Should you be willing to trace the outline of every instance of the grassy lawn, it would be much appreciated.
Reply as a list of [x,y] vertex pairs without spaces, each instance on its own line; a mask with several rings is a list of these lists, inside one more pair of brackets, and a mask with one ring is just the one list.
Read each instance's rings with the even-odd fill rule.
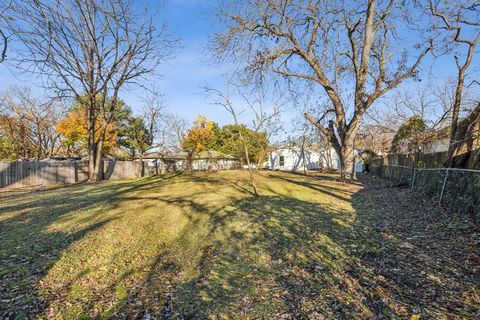
[[193,318],[197,319],[252,318],[310,319],[367,318],[408,318],[414,315],[434,319],[480,318],[480,269],[478,227],[405,189],[392,187],[365,177],[362,184],[347,184],[337,181],[334,176],[304,176],[286,173],[263,172],[258,176],[261,197],[255,198],[250,194],[246,172],[206,173],[80,185],[39,192],[0,195],[0,318],[30,317],[75,319],[88,318]]

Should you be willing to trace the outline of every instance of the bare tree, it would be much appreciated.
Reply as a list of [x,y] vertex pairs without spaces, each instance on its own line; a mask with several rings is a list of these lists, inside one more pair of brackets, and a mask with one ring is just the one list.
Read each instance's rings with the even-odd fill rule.
[[[214,49],[222,57],[232,57],[248,63],[247,70],[253,72],[269,70],[288,79],[297,79],[320,86],[331,102],[324,111],[330,119],[325,127],[317,118],[306,112],[305,117],[328,137],[339,156],[342,164],[341,177],[350,180],[354,173],[354,144],[360,124],[365,113],[377,99],[396,87],[405,80],[416,75],[419,66],[422,60],[432,48],[432,40],[419,38],[419,43],[413,43],[412,38],[417,28],[416,21],[412,15],[418,12],[402,2],[369,0],[365,2],[352,1],[294,0],[277,1],[269,0],[245,0],[241,1],[228,1],[219,11],[225,22],[227,29],[224,33],[217,35]],[[408,35],[408,39],[401,39],[401,32]]]
[[273,83],[273,93],[269,98],[269,86],[264,83],[247,91],[237,90],[245,103],[248,107],[248,110],[252,116],[252,128],[254,132],[262,132],[266,134],[267,144],[262,147],[259,152],[255,169],[260,168],[272,147],[271,146],[272,137],[278,134],[282,128],[280,121],[280,116],[284,102],[285,96],[285,90],[281,90]]
[[[205,90],[212,99],[212,103],[221,107],[231,114],[235,125],[240,126],[239,116],[245,111],[249,111],[252,116],[253,131],[258,132],[266,132],[268,140],[278,129],[278,117],[281,111],[281,102],[283,94],[276,95],[271,102],[267,100],[265,87],[257,87],[253,88],[253,95],[250,91],[251,99],[242,89],[246,87],[235,84],[233,80],[234,76],[226,76],[226,87],[224,91],[206,86]],[[238,130],[239,138],[242,144],[248,169],[250,180],[255,197],[259,195],[255,177],[255,171],[261,163],[261,159],[265,157],[266,153],[268,152],[268,148],[262,151],[255,167],[250,160],[249,144],[247,140],[244,136],[242,130]],[[247,107],[243,111],[234,101],[235,96],[242,97]]]
[[11,25],[11,21],[10,13],[13,8],[12,5],[12,0],[8,1],[0,7],[0,63],[4,62],[7,56],[7,52],[9,40],[9,36],[10,32],[9,32]]
[[[461,151],[461,147],[472,142],[472,131],[480,120],[480,104],[472,109],[471,113],[464,119],[460,121],[460,114],[462,105],[464,102],[464,92],[466,84],[467,71],[471,67],[476,48],[480,40],[480,4],[475,1],[468,1],[446,2],[435,0],[429,0],[431,14],[440,21],[440,28],[445,30],[449,33],[450,37],[447,45],[454,45],[457,50],[454,54],[454,57],[457,69],[457,73],[454,97],[451,109],[451,118],[450,141],[445,166],[450,167],[454,165],[454,157],[458,155]],[[474,83],[479,84],[479,79],[473,79]]]
[[[159,90],[155,89],[144,99],[144,111],[142,117],[145,124],[148,130],[149,134],[149,139],[148,143],[149,147],[146,151],[153,148],[157,147],[161,138],[160,122],[162,121],[165,106],[164,101],[164,96]],[[139,156],[142,157],[142,155]]]
[[[217,89],[210,88],[206,88],[207,92],[214,96],[214,104],[223,107],[226,111],[230,113],[233,118],[235,125],[239,126],[238,113],[233,103],[232,96],[233,94],[231,86],[231,82],[228,82],[227,89],[225,93]],[[259,195],[255,177],[254,170],[251,165],[247,141],[239,129],[239,137],[242,143],[248,168],[251,184],[253,189],[253,193],[256,197]]]
[[293,135],[288,138],[288,144],[293,146],[299,147],[300,149],[299,159],[301,159],[302,163],[302,167],[304,175],[308,174],[307,173],[306,156],[306,148],[310,146],[314,143],[314,139],[316,136],[316,134],[311,132],[312,126],[308,124],[300,119],[293,119]]
[[362,124],[361,128],[360,128],[357,140],[357,144],[360,149],[366,152],[370,152],[372,154],[380,155],[384,155],[390,151],[394,135],[398,127],[394,129],[389,128],[388,124],[386,125],[382,123],[381,125],[373,123],[369,123],[365,124]]
[[373,107],[368,110],[360,129],[357,144],[360,149],[371,151],[377,154],[385,154],[391,150],[394,135],[403,124],[409,121],[411,117],[416,116],[420,117],[424,122],[426,126],[426,132],[422,137],[424,142],[428,142],[428,135],[434,135],[435,130],[442,126],[445,126],[445,119],[450,112],[450,108],[446,106],[447,82],[445,82],[445,88],[439,91],[433,89],[435,84],[429,83],[407,88],[394,92],[387,98],[382,99]]
[[160,148],[161,152],[177,152],[182,150],[181,144],[184,139],[186,133],[188,129],[188,124],[186,120],[182,117],[177,114],[164,114],[159,124],[160,124],[158,129],[159,133],[159,138],[157,146]]
[[[18,65],[25,70],[42,77],[45,87],[54,90],[63,96],[71,96],[85,104],[87,108],[88,148],[89,160],[89,180],[98,181],[101,177],[100,167],[106,129],[114,116],[120,91],[128,85],[142,86],[141,81],[154,74],[159,64],[166,59],[171,47],[175,43],[166,35],[165,26],[157,23],[157,14],[138,10],[133,0],[67,0],[61,1],[33,0],[31,1],[17,1],[15,16],[17,24],[15,29],[19,30],[16,34],[22,46],[18,55]],[[96,122],[99,117],[105,120],[98,130],[98,139],[95,138]]]
[[59,146],[59,135],[56,130],[56,123],[64,113],[65,107],[60,101],[56,100],[44,99],[33,96],[29,88],[21,87],[12,87],[5,94],[0,97],[0,115],[1,119],[0,128],[0,132],[11,141],[14,151],[20,159],[40,159],[54,155],[57,151]]

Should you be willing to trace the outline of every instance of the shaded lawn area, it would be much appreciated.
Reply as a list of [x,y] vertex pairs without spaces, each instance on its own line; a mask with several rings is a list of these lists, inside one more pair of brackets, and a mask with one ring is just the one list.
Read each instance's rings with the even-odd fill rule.
[[408,318],[415,314],[428,319],[480,318],[479,240],[478,228],[464,219],[405,189],[391,187],[370,177],[363,177],[363,184],[347,184],[337,181],[334,176],[305,176],[287,173],[263,172],[258,176],[261,198],[251,197],[246,172],[233,171],[208,174],[183,175],[81,185],[46,191],[0,196],[0,317],[85,318],[280,318],[287,319]]

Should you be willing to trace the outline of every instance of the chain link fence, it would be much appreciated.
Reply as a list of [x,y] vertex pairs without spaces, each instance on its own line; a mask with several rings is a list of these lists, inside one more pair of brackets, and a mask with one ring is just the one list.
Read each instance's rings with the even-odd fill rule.
[[480,222],[480,170],[463,169],[453,168],[416,168],[407,166],[391,165],[370,165],[370,172],[376,175],[393,181],[396,185],[409,187],[412,191],[416,191],[429,197],[440,204],[464,214],[471,216],[475,221]]

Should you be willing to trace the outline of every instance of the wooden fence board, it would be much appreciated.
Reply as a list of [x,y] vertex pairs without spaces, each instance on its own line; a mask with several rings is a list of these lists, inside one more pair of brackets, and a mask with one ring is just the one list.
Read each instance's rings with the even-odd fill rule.
[[[12,162],[0,162],[0,188],[12,188],[56,184],[69,184],[88,180],[88,161],[14,161]],[[126,179],[139,178],[145,176],[162,175],[170,172],[181,171],[185,169],[185,160],[180,160],[167,163],[159,159],[156,161],[126,161],[106,160],[102,162],[102,167],[103,179],[108,180]],[[238,161],[221,159],[222,160],[194,160],[193,169],[200,171],[209,171],[238,169],[240,166]]]

